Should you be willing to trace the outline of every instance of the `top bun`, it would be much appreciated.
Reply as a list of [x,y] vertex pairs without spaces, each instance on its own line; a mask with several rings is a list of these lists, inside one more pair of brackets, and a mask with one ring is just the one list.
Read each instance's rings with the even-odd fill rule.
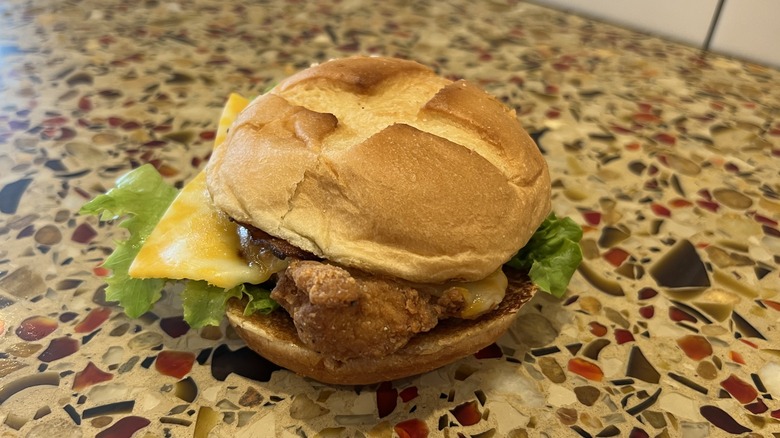
[[376,57],[352,57],[329,61],[297,73],[251,103],[235,121],[224,144],[215,150],[206,169],[208,188],[216,206],[237,221],[246,223],[338,264],[417,282],[439,282],[451,279],[474,280],[486,277],[523,247],[550,210],[550,178],[544,158],[513,112],[493,97],[466,81],[452,81],[438,76],[430,69],[413,61]]

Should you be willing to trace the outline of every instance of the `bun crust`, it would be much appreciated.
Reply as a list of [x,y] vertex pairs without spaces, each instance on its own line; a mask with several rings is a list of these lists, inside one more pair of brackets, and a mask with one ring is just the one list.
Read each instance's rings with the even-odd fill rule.
[[431,331],[417,335],[405,346],[388,356],[380,358],[358,358],[345,361],[335,361],[324,357],[305,346],[299,338],[291,318],[282,309],[266,315],[256,313],[247,317],[242,314],[246,302],[233,299],[229,302],[227,312],[228,321],[251,349],[280,366],[299,374],[325,383],[350,385],[369,384],[398,379],[430,371],[477,352],[496,341],[514,322],[518,310],[533,297],[537,289],[526,277],[514,272],[507,273],[510,282],[505,298],[496,309],[475,320],[449,319],[442,321]]
[[341,265],[418,282],[439,282],[451,279],[476,280],[488,275],[513,256],[527,241],[550,210],[550,177],[541,153],[516,119],[515,113],[482,90],[464,81],[451,82],[418,63],[390,58],[354,57],[327,62],[295,74],[252,102],[236,120],[225,143],[214,151],[207,168],[208,188],[217,207],[236,220],[253,225],[296,246]]

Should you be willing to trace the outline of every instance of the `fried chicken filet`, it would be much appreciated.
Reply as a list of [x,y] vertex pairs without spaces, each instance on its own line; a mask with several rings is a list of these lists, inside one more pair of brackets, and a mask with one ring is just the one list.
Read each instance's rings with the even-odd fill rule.
[[335,360],[342,360],[360,357],[381,357],[389,355],[405,345],[414,335],[431,330],[442,319],[459,315],[464,305],[464,296],[455,288],[446,289],[439,297],[396,281],[316,261],[295,261],[291,263],[281,276],[271,295],[292,317],[300,339],[312,349]]
[[[238,224],[243,256],[249,260],[256,260],[270,251],[277,257],[290,261],[288,267],[277,275],[271,297],[283,307],[292,318],[299,337],[310,348],[334,360],[343,360],[358,357],[382,357],[394,352],[403,346],[416,334],[430,330],[442,319],[459,316],[465,307],[465,300],[462,291],[455,287],[440,290],[352,269],[346,269],[326,262],[309,253],[249,225]],[[351,339],[346,344],[342,339]]]

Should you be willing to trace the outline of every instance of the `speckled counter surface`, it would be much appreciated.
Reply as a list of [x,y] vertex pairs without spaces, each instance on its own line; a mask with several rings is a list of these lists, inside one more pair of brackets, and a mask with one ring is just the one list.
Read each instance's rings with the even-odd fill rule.
[[[267,2],[243,6],[208,0],[160,2],[76,1],[52,2],[14,0],[0,4],[0,436],[173,436],[413,436],[427,428],[429,436],[780,436],[780,73],[524,3],[480,2]],[[555,211],[583,224],[585,261],[563,300],[537,295],[508,334],[494,346],[433,373],[375,386],[334,387],[301,378],[259,359],[225,326],[194,331],[182,323],[174,287],[153,312],[133,321],[104,299],[101,264],[122,232],[115,223],[103,224],[75,213],[85,201],[112,186],[115,179],[133,167],[149,161],[179,187],[194,175],[208,157],[220,109],[231,91],[252,97],[284,76],[315,61],[356,53],[395,55],[416,59],[447,75],[475,81],[517,109],[521,121],[543,149],[551,168]]]

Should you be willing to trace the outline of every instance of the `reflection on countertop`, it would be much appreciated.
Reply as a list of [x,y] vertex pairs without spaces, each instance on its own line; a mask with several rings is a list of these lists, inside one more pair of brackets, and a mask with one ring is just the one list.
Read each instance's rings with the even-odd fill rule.
[[[519,2],[269,2],[238,4],[208,0],[136,3],[86,0],[79,2],[10,2],[0,6],[0,424],[4,436],[240,436],[425,436],[703,436],[729,434],[777,435],[780,428],[780,163],[780,72]],[[586,231],[581,245],[586,259],[563,300],[538,295],[499,343],[478,354],[419,377],[365,387],[333,387],[298,377],[251,353],[226,325],[195,330],[183,323],[174,286],[152,312],[132,321],[104,297],[102,262],[124,230],[77,214],[79,207],[132,167],[152,162],[170,183],[183,186],[207,161],[221,108],[230,92],[253,96],[309,63],[357,53],[392,55],[415,59],[452,78],[467,78],[517,109],[518,117],[544,151],[553,176],[553,203],[556,213],[574,218]]]

